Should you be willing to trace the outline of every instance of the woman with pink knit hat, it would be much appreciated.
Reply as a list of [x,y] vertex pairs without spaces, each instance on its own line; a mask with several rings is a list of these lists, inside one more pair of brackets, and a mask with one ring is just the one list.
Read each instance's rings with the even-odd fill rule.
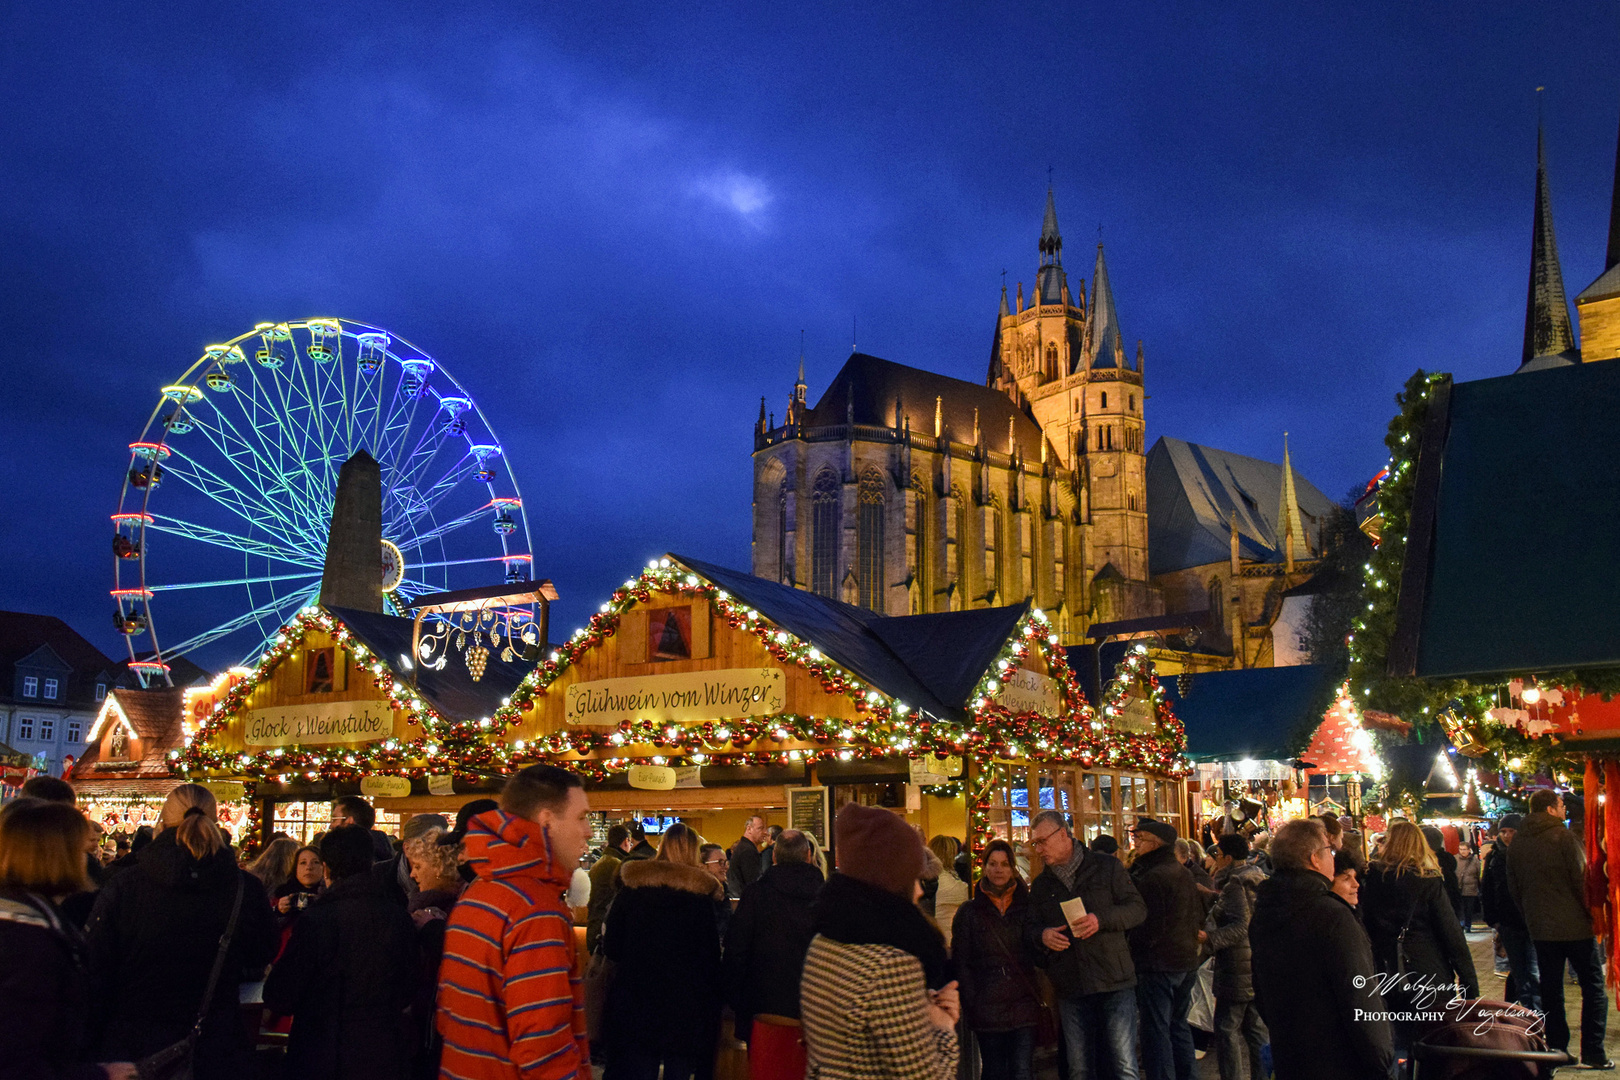
[[849,803],[839,809],[834,830],[837,871],[827,881],[811,910],[815,935],[807,954],[801,985],[802,1020],[810,1074],[825,1080],[955,1080],[959,1057],[956,1029],[961,1010],[942,934],[916,904],[926,854],[921,840],[901,817],[885,809]]

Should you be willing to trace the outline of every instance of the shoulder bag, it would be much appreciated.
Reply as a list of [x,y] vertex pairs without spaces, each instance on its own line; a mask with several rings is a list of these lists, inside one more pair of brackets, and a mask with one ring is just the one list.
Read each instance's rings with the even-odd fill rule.
[[186,1037],[153,1053],[135,1064],[139,1080],[191,1080],[196,1046],[199,1039],[216,990],[237,925],[243,897],[245,874],[238,870],[236,891],[230,916],[220,940],[214,963],[199,1006],[196,1021]]

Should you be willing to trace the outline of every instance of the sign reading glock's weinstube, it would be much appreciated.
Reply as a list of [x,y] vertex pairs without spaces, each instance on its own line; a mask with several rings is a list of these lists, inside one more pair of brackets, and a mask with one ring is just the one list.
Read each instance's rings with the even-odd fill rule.
[[392,733],[393,716],[384,703],[374,701],[326,702],[249,710],[245,717],[243,731],[244,743],[250,747],[270,747],[302,745],[359,744],[387,738]]
[[1045,675],[1023,668],[1017,668],[1007,672],[1001,688],[995,696],[995,702],[1015,713],[1034,713],[1050,718],[1059,716],[1062,712],[1062,698],[1058,682]]
[[630,720],[685,722],[728,718],[769,715],[781,712],[784,706],[784,672],[777,668],[748,668],[612,679],[572,684],[566,690],[566,722],[572,726],[611,726]]

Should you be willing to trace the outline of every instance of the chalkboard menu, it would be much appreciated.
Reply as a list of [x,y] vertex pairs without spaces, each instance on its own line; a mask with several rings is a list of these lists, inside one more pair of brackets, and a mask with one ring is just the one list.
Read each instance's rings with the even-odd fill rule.
[[790,787],[786,789],[788,805],[789,827],[812,835],[823,850],[828,849],[830,834],[829,793],[825,786],[811,787]]

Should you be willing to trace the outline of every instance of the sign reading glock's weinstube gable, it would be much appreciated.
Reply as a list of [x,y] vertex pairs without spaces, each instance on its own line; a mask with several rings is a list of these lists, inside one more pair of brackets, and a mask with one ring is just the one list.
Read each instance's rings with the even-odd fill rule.
[[566,688],[566,722],[572,726],[611,726],[634,720],[682,722],[778,714],[784,707],[784,672],[776,668],[748,668],[611,679],[573,684]]
[[1002,686],[995,696],[996,703],[1015,713],[1035,713],[1051,719],[1063,713],[1062,697],[1058,682],[1048,676],[1023,668],[1017,668],[1008,672]]
[[384,704],[376,701],[353,701],[349,702],[326,702],[249,710],[244,718],[243,737],[245,745],[251,747],[272,747],[300,745],[358,744],[389,738],[393,727],[393,714]]

